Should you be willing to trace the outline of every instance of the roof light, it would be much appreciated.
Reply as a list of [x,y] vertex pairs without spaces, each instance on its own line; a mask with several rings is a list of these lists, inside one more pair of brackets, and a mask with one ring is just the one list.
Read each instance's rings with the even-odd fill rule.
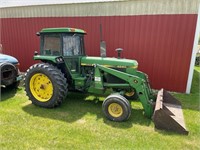
[[72,32],[75,32],[75,29],[74,28],[70,28],[71,33]]

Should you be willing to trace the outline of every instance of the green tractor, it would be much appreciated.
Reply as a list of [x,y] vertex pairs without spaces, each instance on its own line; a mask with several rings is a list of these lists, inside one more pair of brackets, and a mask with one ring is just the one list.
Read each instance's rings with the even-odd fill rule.
[[44,28],[36,35],[40,36],[40,53],[36,52],[35,51],[34,60],[39,60],[42,62],[32,65],[27,71],[25,77],[25,90],[29,98],[35,105],[47,108],[53,108],[59,106],[64,101],[68,91],[76,91],[92,93],[97,95],[110,94],[103,102],[102,106],[103,112],[108,119],[114,121],[118,121],[118,122],[127,120],[131,114],[131,106],[129,100],[135,99],[139,99],[144,109],[144,115],[153,119],[156,128],[177,132],[183,134],[188,134],[185,124],[180,102],[173,97],[166,91],[162,89],[159,91],[157,97],[153,92],[149,84],[148,76],[144,73],[137,70],[139,64],[134,60],[124,59],[120,58],[121,48],[116,49],[118,53],[118,58],[98,57],[90,57],[85,55],[84,41],[84,37],[86,33],[84,30],[72,28]]

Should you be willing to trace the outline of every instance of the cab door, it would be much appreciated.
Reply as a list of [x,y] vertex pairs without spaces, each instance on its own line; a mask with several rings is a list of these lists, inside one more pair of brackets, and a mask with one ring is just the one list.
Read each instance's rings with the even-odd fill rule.
[[80,62],[81,58],[83,55],[83,49],[82,40],[83,38],[78,34],[67,34],[63,35],[63,54],[66,65],[67,65],[70,72],[72,76],[76,76],[80,75],[81,70],[80,69]]

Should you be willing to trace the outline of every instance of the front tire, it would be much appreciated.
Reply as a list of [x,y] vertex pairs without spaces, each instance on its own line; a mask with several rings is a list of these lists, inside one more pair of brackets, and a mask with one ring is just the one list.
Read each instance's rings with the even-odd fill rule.
[[66,79],[63,74],[59,69],[54,66],[50,64],[39,63],[32,66],[28,69],[26,74],[25,75],[25,90],[27,95],[32,102],[34,104],[38,106],[49,108],[51,108],[59,106],[62,102],[66,96],[68,90],[67,87],[67,83]]
[[130,118],[131,112],[131,106],[128,100],[124,97],[118,94],[111,94],[111,95],[107,97],[104,101],[102,106],[103,112],[105,115],[109,120],[118,122],[125,121]]

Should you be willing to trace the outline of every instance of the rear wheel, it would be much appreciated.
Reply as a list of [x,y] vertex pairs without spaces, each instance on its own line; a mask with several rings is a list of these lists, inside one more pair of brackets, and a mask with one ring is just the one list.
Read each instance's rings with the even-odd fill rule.
[[113,94],[109,96],[104,100],[104,101],[102,106],[103,112],[108,119],[110,120],[119,122],[127,120],[130,117],[131,113],[131,106],[128,100],[124,97],[118,94]]
[[135,90],[136,89],[133,89],[125,91],[124,95],[126,99],[127,98],[129,100],[137,100],[138,98],[138,96]]
[[67,93],[67,83],[66,79],[60,70],[54,66],[49,64],[39,63],[41,64],[36,64],[30,67],[27,71],[27,72],[25,76],[25,90],[27,94],[27,95],[32,102],[33,104],[44,107],[50,108],[55,107],[61,104],[65,97]]

